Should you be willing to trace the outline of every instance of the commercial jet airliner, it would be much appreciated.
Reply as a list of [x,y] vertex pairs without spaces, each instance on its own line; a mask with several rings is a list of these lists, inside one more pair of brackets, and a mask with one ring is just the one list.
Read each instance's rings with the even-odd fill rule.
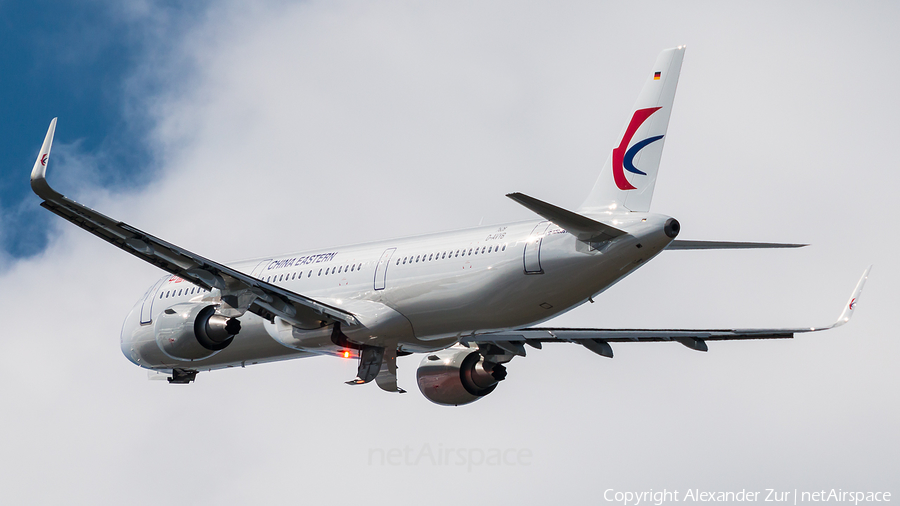
[[43,207],[123,250],[161,268],[168,273],[149,288],[124,321],[120,344],[124,355],[136,365],[164,374],[170,383],[191,383],[199,372],[318,355],[358,359],[358,375],[349,384],[375,383],[386,392],[404,392],[397,384],[396,357],[416,353],[425,355],[417,370],[417,385],[425,397],[440,405],[464,405],[491,393],[507,374],[505,364],[526,353],[525,344],[537,349],[549,342],[574,342],[603,357],[613,357],[612,342],[675,341],[697,351],[707,351],[707,341],[781,338],[840,326],[850,319],[869,271],[864,273],[836,323],[823,327],[739,329],[623,329],[546,327],[538,325],[594,298],[665,250],[799,247],[795,244],[715,242],[677,240],[680,226],[676,218],[649,212],[685,47],[663,50],[649,73],[617,146],[613,148],[585,202],[574,212],[520,193],[506,195],[539,216],[528,221],[263,258],[227,265],[210,260],[70,200],[50,187],[45,176],[56,123],[53,118],[31,175],[31,184]]

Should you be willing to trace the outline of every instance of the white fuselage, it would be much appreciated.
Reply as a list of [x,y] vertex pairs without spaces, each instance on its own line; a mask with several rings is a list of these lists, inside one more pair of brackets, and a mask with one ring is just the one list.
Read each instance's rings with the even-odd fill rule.
[[[668,216],[644,213],[623,213],[594,217],[629,233],[594,248],[550,222],[537,220],[279,256],[235,263],[232,267],[272,284],[351,311],[375,302],[390,308],[384,318],[370,326],[381,329],[379,339],[392,334],[401,352],[427,352],[443,349],[469,336],[500,332],[534,325],[574,308],[605,290],[661,251],[673,240],[662,231]],[[300,331],[276,317],[273,323],[249,312],[240,317],[242,328],[230,346],[207,359],[188,361],[168,357],[157,344],[153,323],[161,312],[178,303],[203,301],[218,302],[214,295],[178,277],[168,275],[155,284],[135,306],[124,323],[121,341],[122,351],[134,364],[153,369],[186,368],[208,370],[321,354],[339,355],[349,351],[330,340],[331,328]],[[348,329],[344,329],[350,338],[360,342],[367,334]]]

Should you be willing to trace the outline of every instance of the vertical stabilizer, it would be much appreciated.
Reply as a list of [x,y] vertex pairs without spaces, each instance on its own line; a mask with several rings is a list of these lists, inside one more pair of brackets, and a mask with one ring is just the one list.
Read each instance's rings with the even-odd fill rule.
[[630,211],[645,212],[649,209],[657,177],[659,165],[684,54],[685,45],[662,51],[650,73],[616,146],[611,151],[589,196],[579,209],[581,213],[620,211]]

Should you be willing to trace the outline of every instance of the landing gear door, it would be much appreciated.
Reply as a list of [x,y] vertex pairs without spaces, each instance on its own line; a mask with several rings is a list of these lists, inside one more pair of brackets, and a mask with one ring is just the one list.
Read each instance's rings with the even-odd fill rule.
[[528,238],[525,246],[524,255],[524,266],[525,274],[544,274],[540,262],[540,248],[543,237],[550,224],[549,220],[537,224]]
[[376,267],[374,282],[374,290],[381,290],[385,289],[386,283],[386,273],[391,258],[396,249],[397,248],[388,248],[383,253]]
[[146,292],[142,303],[140,324],[144,325],[152,323],[152,306],[153,302],[156,298],[156,295],[160,287],[170,276],[166,276],[161,279]]

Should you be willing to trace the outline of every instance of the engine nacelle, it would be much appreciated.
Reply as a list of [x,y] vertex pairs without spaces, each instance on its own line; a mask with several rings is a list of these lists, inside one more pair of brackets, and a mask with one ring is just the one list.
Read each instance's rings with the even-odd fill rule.
[[180,303],[167,308],[157,319],[154,327],[157,344],[165,354],[175,359],[191,361],[207,358],[228,346],[240,329],[240,320],[216,314],[216,306],[196,303]]
[[417,371],[417,384],[423,395],[432,402],[442,405],[461,405],[473,402],[488,394],[494,390],[498,382],[506,377],[506,369],[503,365],[485,361],[484,357],[475,349],[448,348],[428,355],[422,360]]

